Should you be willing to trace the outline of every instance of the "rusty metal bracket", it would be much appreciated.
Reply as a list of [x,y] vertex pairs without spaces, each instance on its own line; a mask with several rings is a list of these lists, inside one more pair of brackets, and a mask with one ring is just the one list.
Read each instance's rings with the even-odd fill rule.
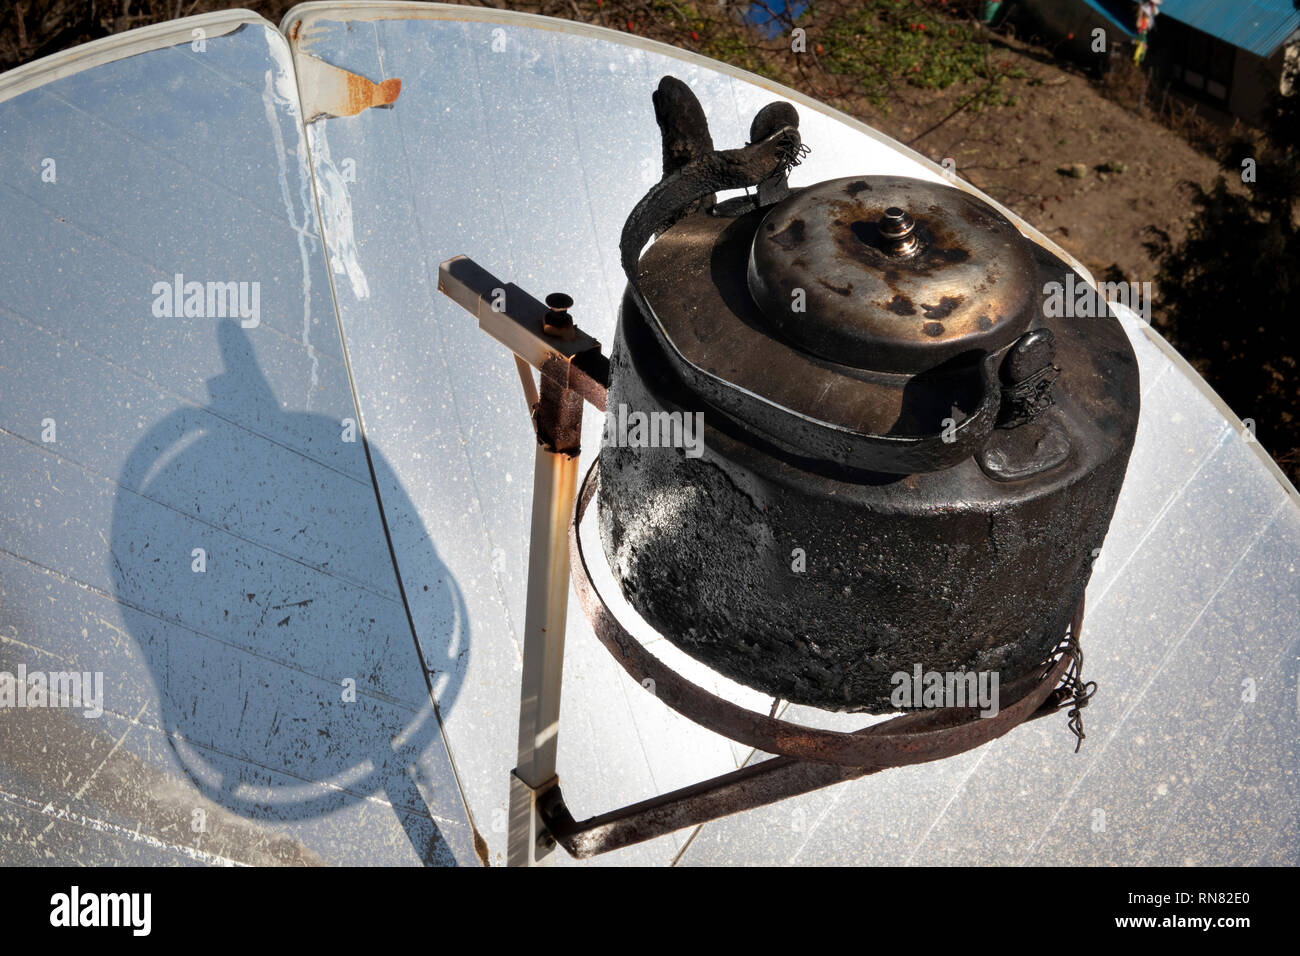
[[[717,777],[577,822],[566,807],[558,782],[539,798],[540,814],[552,838],[578,859],[602,854],[676,831],[886,770],[889,766],[855,768],[799,760],[789,757],[773,757]],[[1053,714],[1070,704],[1069,696],[1050,689],[1073,659],[1064,653],[1045,678],[1035,677],[1015,725]],[[865,736],[888,728],[901,731],[900,721],[934,715],[909,714],[856,733]],[[979,745],[971,743],[953,751],[953,755]]]
[[[577,822],[565,804],[558,782],[539,798],[540,815],[553,839],[578,859],[602,854],[676,831],[886,770],[889,766],[855,768],[800,760],[776,756],[708,780]],[[1054,690],[1046,692],[1069,665],[1071,657],[1064,653],[1047,676],[1033,685],[1016,725],[1052,714],[1069,705],[1069,697]],[[930,715],[910,714],[858,732],[864,736],[885,728],[902,731],[901,720]],[[971,743],[953,751],[953,755],[979,745]]]

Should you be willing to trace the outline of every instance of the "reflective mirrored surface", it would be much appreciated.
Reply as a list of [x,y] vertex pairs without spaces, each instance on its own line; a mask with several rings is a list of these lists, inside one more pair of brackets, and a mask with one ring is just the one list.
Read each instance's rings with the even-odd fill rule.
[[[0,483],[6,502],[0,527],[0,671],[11,676],[85,672],[91,707],[14,708],[0,720],[0,803],[10,821],[2,841],[5,862],[476,862],[469,827],[432,707],[386,539],[359,430],[320,236],[287,43],[269,24],[251,22],[197,45],[182,23],[171,46],[103,63],[0,101],[0,263]],[[466,641],[464,606],[454,579],[444,577],[436,594]],[[433,543],[425,542],[424,564],[438,566]],[[385,470],[382,448],[371,444],[375,468]]]
[[[0,843],[5,861],[476,863],[472,823],[492,864],[505,861],[508,772],[514,763],[534,441],[516,372],[506,352],[436,288],[438,263],[460,253],[536,295],[569,292],[576,321],[609,347],[624,281],[615,254],[624,217],[661,171],[650,91],[669,72],[690,84],[705,108],[718,147],[744,145],[753,113],[782,93],[694,56],[605,31],[477,9],[308,5],[286,19],[291,42],[255,17],[193,44],[185,22],[160,47],[104,60],[0,99],[0,489],[0,671],[103,673],[103,717],[72,708],[23,709],[0,718],[0,806],[14,825]],[[1086,676],[1101,686],[1083,716],[1088,737],[1077,755],[1064,719],[1039,721],[970,754],[870,777],[617,852],[593,863],[1297,863],[1297,679],[1300,666],[1300,504],[1231,414],[1138,317],[1123,316],[1141,367],[1143,413],[1126,483],[1088,592]],[[558,760],[567,803],[580,819],[733,769],[761,756],[689,723],[626,676],[597,643],[575,606],[570,608]],[[811,154],[791,178],[795,185],[864,172],[944,180],[943,171],[863,126],[792,95]],[[758,709],[772,702],[712,674],[645,630],[638,633],[695,682]],[[342,116],[335,69],[397,96]],[[864,720],[788,707],[788,718],[850,729]],[[599,445],[602,420],[589,410],[584,424],[585,461]],[[196,808],[223,825],[194,830]]]

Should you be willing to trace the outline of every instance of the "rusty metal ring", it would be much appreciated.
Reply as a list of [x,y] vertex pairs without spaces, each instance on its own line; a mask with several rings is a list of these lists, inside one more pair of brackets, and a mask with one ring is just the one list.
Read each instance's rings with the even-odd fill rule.
[[[1056,711],[1062,703],[1055,691],[1075,656],[1069,645],[1063,645],[1054,661],[1007,684],[1013,702],[988,719],[979,717],[973,710],[953,708],[913,711],[856,732],[843,732],[802,726],[750,710],[715,695],[684,678],[653,655],[617,621],[593,583],[580,540],[579,526],[598,485],[599,454],[584,477],[569,529],[570,574],[581,606],[598,639],[631,677],[640,684],[651,679],[657,699],[699,725],[761,751],[809,761],[859,768],[905,766],[949,757],[983,745],[1033,717]],[[1076,646],[1082,606],[1071,624]]]

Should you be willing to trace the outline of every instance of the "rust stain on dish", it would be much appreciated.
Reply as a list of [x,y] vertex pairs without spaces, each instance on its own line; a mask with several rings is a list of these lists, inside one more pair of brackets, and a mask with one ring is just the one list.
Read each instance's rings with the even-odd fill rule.
[[338,67],[308,54],[295,56],[300,88],[303,92],[303,111],[309,123],[321,117],[352,117],[372,107],[387,107],[396,102],[401,93],[402,81],[395,77],[376,83],[363,76]]
[[370,107],[390,105],[397,100],[401,89],[401,79],[393,78],[376,84],[362,76],[348,73],[346,85],[346,100],[339,110],[329,110],[339,116],[350,116],[355,115]]

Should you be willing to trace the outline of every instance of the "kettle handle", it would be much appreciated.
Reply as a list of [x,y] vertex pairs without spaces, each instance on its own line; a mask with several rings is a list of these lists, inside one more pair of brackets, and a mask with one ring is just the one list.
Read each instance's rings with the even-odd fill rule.
[[[688,385],[710,405],[756,429],[775,444],[793,454],[815,457],[866,470],[897,474],[934,471],[950,467],[978,453],[995,428],[1003,393],[998,378],[999,353],[985,354],[980,363],[980,397],[973,412],[953,428],[923,436],[880,435],[825,422],[779,404],[729,382],[690,361],[675,344],[638,285],[640,251],[653,236],[680,218],[695,202],[720,190],[744,188],[782,179],[807,151],[795,125],[783,125],[758,141],[740,149],[716,151],[706,146],[694,150],[694,157],[671,170],[641,198],[626,221],[620,239],[620,257],[631,295],[660,346],[675,356]],[[712,145],[705,131],[701,142]],[[666,143],[670,129],[664,128]]]

